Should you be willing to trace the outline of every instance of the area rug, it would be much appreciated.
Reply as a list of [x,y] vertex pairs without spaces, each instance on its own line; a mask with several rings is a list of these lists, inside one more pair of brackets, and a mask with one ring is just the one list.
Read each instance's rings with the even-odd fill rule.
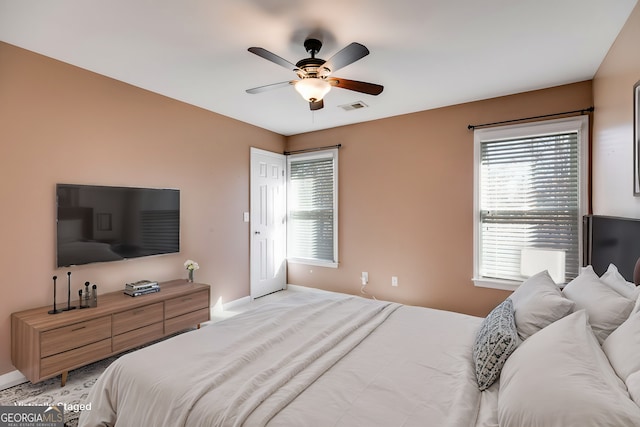
[[28,382],[0,391],[0,405],[43,405],[60,404],[65,405],[65,427],[76,427],[80,413],[79,406],[85,402],[90,389],[96,381],[99,375],[118,357],[114,356],[69,372],[66,387],[61,387],[61,377],[59,376],[34,384]]

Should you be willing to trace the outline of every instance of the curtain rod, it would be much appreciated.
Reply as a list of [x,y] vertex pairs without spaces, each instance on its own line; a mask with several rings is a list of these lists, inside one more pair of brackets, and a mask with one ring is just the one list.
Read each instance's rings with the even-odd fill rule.
[[468,130],[473,130],[479,127],[483,127],[503,124],[536,119],[545,118],[558,116],[578,113],[583,114],[594,111],[594,107],[592,106],[585,109],[564,112],[530,117],[503,121],[498,122],[481,124],[475,125],[468,125]]
[[341,148],[341,144],[336,144],[338,145],[320,147],[297,150],[289,151],[285,151],[282,153],[286,156],[287,155],[303,153],[317,151],[334,148],[338,148],[337,149]]

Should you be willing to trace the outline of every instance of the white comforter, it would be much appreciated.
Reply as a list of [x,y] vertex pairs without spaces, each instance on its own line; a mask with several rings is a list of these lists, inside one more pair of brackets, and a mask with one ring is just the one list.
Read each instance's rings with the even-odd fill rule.
[[80,417],[80,426],[278,426],[461,426],[494,425],[496,401],[491,393],[478,391],[471,359],[473,340],[482,319],[449,312],[407,306],[326,292],[298,292],[276,303],[272,303],[222,322],[190,332],[122,357],[112,364],[92,388],[88,400],[93,406]]

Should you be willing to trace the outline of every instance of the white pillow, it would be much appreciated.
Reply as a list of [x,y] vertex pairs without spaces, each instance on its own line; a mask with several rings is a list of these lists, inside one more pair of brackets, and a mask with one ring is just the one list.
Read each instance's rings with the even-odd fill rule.
[[574,302],[576,310],[585,309],[588,313],[591,326],[601,345],[611,332],[612,332],[626,320],[634,307],[635,301],[626,298],[601,281],[595,272],[591,269],[585,269],[581,274],[564,287],[562,294]]
[[634,307],[631,312],[631,314],[640,311],[640,286],[636,286],[634,283],[626,281],[626,280],[619,272],[617,268],[614,264],[610,264],[607,271],[601,276],[601,280],[606,283],[622,295],[634,301],[635,303]]
[[521,344],[505,363],[501,373],[498,400],[498,422],[501,427],[606,427],[640,426],[640,408],[630,399],[625,387],[608,362],[589,325],[586,312],[581,310],[553,323]]
[[602,281],[623,296],[634,301],[637,300],[640,289],[634,283],[626,281],[626,280],[619,272],[617,268],[614,264],[610,264],[607,270],[600,278]]
[[521,339],[524,340],[543,328],[572,312],[574,307],[574,303],[563,296],[560,290],[548,273],[547,271],[542,271],[523,282],[514,292],[510,297],[513,303],[514,309],[516,328]]
[[612,366],[620,378],[626,382],[629,376],[635,372],[640,371],[640,313],[633,314],[613,332],[609,336],[602,345],[603,350],[607,356]]

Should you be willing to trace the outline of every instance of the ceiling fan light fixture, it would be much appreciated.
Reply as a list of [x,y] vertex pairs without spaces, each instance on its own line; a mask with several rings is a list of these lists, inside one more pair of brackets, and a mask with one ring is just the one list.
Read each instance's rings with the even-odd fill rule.
[[327,81],[323,79],[314,77],[305,78],[296,82],[294,86],[297,92],[308,102],[317,102],[323,99],[323,97],[331,90],[331,84]]

